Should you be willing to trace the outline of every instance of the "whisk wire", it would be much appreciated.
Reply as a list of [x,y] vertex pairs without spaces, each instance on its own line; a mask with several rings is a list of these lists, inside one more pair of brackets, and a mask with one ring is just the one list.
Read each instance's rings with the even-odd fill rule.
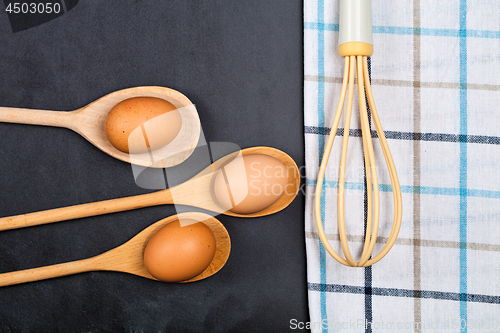
[[318,176],[315,193],[315,201],[314,208],[315,222],[319,237],[323,245],[329,254],[336,260],[342,264],[350,266],[349,262],[336,253],[329,243],[323,228],[323,223],[321,217],[321,195],[326,168],[334,141],[338,128],[343,109],[347,91],[347,85],[349,73],[349,59],[347,56],[345,59],[343,81],[339,101],[330,132],[325,148],[324,154],[321,163]]
[[349,139],[349,133],[352,110],[354,87],[355,65],[355,57],[351,56],[349,60],[349,75],[347,103],[346,109],[344,131],[340,161],[338,188],[337,214],[338,216],[338,225],[341,244],[342,249],[347,260],[352,267],[357,265],[350,252],[347,240],[345,225],[344,203],[345,183],[346,164],[348,143]]
[[392,188],[394,205],[394,217],[390,235],[386,243],[380,252],[374,257],[362,265],[364,266],[368,266],[377,262],[385,256],[390,250],[394,244],[400,230],[402,217],[402,198],[398,176],[390,150],[383,130],[380,121],[374,100],[369,79],[368,67],[367,62],[367,57],[363,57],[363,68],[366,93],[372,116],[372,119],[375,126],[386,164],[388,168]]
[[[371,139],[371,132],[368,117],[365,95],[365,82],[370,80],[366,75],[364,69],[367,65],[366,61],[367,57],[358,56],[358,87],[360,91],[360,116],[363,132],[364,144],[363,142],[364,148],[366,143],[365,155],[368,155],[370,162],[370,167],[366,171],[367,174],[371,173],[373,177],[373,183],[374,201],[368,203],[368,205],[373,204],[374,208],[374,215],[373,230],[367,228],[365,238],[370,238],[370,244],[366,252],[363,253],[358,264],[361,267],[369,258],[374,249],[378,234],[380,217],[380,201],[379,186],[373,143]],[[367,179],[367,186],[369,182]]]

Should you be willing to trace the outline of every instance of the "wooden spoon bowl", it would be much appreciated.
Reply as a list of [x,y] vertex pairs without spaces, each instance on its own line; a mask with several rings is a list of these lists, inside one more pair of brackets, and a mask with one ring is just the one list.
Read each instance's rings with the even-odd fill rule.
[[[288,183],[281,197],[275,202],[273,204],[262,210],[251,214],[243,214],[235,213],[229,210],[222,212],[226,215],[238,217],[259,217],[273,214],[279,212],[290,204],[295,198],[300,188],[300,177],[299,170],[294,160],[287,154],[280,150],[269,147],[253,147],[251,148],[244,149],[240,152],[243,156],[247,155],[258,154],[267,155],[275,158],[283,163],[287,169],[288,177]],[[226,161],[219,161],[220,166],[229,162]],[[212,190],[215,187],[211,186]],[[212,194],[214,196],[213,191]]]
[[190,212],[168,217],[157,222],[146,228],[124,244],[97,256],[81,260],[48,266],[0,274],[0,286],[5,286],[35,281],[91,271],[114,271],[123,272],[136,275],[155,280],[158,280],[148,272],[145,266],[143,257],[145,248],[152,236],[162,228],[168,224],[181,219],[195,220],[203,223],[209,227],[215,236],[216,242],[216,249],[214,257],[212,261],[204,271],[198,275],[188,280],[182,281],[182,283],[197,281],[211,276],[220,270],[224,266],[228,259],[231,247],[229,235],[224,226],[215,218],[207,214],[194,212]]
[[[179,92],[169,88],[154,86],[144,86],[125,89],[113,92],[75,111],[51,111],[16,108],[0,107],[0,122],[4,122],[63,127],[68,128],[78,133],[104,152],[122,161],[148,167],[170,167],[180,164],[190,156],[198,144],[201,128],[198,114],[192,102],[185,96]],[[139,154],[128,154],[117,149],[108,141],[104,129],[104,124],[109,111],[117,104],[122,101],[134,97],[155,97],[163,99],[171,103],[178,108],[182,118],[182,127],[176,138],[166,146],[152,153],[155,157],[152,161],[149,153]]]

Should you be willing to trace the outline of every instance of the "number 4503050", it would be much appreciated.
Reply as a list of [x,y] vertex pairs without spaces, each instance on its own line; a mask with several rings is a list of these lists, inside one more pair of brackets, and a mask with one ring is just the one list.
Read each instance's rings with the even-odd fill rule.
[[6,8],[6,12],[16,14],[22,13],[25,14],[43,14],[58,13],[61,11],[61,7],[60,3],[9,3]]

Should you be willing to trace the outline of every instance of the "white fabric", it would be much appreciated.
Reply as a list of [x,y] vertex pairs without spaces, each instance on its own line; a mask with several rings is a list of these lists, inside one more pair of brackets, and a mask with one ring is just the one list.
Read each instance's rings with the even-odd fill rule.
[[[372,87],[376,105],[397,169],[402,190],[403,208],[402,227],[396,244],[385,258],[368,269],[342,266],[325,251],[318,238],[313,215],[314,193],[320,160],[338,101],[345,61],[337,54],[339,0],[304,0],[304,103],[307,181],[305,224],[310,322],[303,325],[315,332],[500,332],[500,158],[500,6],[497,0],[401,1],[372,0],[374,55],[370,58]],[[345,208],[350,247],[355,259],[359,257],[364,231],[365,207],[362,146],[358,131],[356,92],[349,145]],[[325,231],[333,247],[340,253],[336,216],[338,171],[341,137],[338,133],[325,179],[324,198]],[[389,178],[378,141],[374,138],[381,188],[381,225],[376,252],[382,247],[392,225],[393,207]]]

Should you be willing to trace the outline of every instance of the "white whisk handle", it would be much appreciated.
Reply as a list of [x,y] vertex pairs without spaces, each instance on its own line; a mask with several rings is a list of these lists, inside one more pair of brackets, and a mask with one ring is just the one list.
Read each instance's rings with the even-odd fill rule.
[[367,43],[373,45],[371,9],[371,0],[340,0],[340,11],[339,34],[339,45],[346,43],[353,42]]

